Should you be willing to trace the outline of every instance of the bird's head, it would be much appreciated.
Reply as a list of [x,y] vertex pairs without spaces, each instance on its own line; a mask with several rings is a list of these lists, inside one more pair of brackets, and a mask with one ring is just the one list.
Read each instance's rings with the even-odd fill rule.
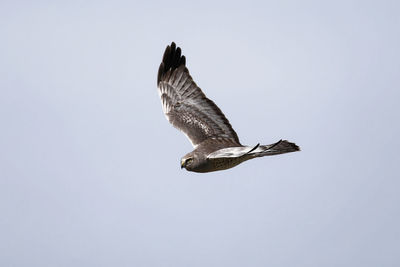
[[188,171],[199,171],[204,165],[206,163],[204,159],[196,153],[192,152],[187,154],[181,159],[181,168],[185,168]]

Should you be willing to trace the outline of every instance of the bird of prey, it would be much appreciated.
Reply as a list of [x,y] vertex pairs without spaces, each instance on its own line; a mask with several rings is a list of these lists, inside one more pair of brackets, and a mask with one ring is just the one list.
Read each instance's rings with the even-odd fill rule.
[[247,160],[260,157],[292,152],[301,150],[296,144],[284,140],[268,145],[245,146],[240,144],[238,136],[222,112],[213,101],[207,98],[206,96],[193,80],[185,66],[186,62],[185,56],[181,55],[181,50],[173,41],[165,50],[162,61],[159,67],[157,81],[159,94],[161,99],[163,111],[168,121],[175,127],[184,133],[192,143],[194,150],[184,156],[181,160],[181,168],[185,168],[188,171],[198,172],[202,173],[228,169],[233,167]]

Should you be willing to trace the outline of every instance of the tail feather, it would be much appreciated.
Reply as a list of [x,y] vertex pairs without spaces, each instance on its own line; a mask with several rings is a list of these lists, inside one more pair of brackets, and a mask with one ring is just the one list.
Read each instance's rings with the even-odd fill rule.
[[285,140],[281,140],[271,145],[261,145],[257,144],[257,145],[253,147],[251,146],[247,146],[229,147],[218,150],[211,153],[206,157],[209,159],[232,158],[245,158],[245,160],[251,159],[251,158],[267,156],[280,154],[298,151],[301,149],[295,144]]
[[252,154],[256,157],[260,157],[274,155],[293,152],[298,151],[300,151],[300,148],[294,143],[289,142],[286,140],[282,140],[270,145],[260,145]]

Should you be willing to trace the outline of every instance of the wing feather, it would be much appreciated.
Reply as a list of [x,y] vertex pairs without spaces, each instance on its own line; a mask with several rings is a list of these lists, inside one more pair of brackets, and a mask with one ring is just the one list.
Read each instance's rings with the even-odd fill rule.
[[247,146],[233,147],[229,147],[218,150],[211,153],[207,156],[208,159],[225,158],[236,158],[249,154],[254,153],[258,150],[259,144],[257,144],[257,145],[253,147]]
[[222,112],[212,100],[208,99],[199,87],[195,83],[190,75],[188,70],[185,65],[186,61],[185,57],[181,54],[181,49],[173,43],[166,48],[163,58],[159,68],[157,81],[161,100],[164,112],[169,122],[175,127],[182,131],[190,140],[193,146],[196,146],[205,140],[211,138],[223,138],[230,139],[240,145],[238,137],[236,133]]

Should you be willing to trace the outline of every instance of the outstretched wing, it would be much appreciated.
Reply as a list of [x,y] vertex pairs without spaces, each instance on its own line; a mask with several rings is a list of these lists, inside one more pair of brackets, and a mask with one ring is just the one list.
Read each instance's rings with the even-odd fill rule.
[[256,146],[252,147],[248,146],[228,147],[221,149],[218,150],[213,152],[208,155],[207,156],[208,159],[225,158],[238,158],[246,155],[250,155],[258,149],[259,145],[258,143]]
[[219,138],[230,139],[240,144],[236,133],[220,109],[215,104],[212,100],[208,99],[198,86],[195,83],[190,75],[188,70],[185,65],[185,58],[181,53],[181,49],[173,42],[166,49],[161,63],[159,69],[157,82],[164,112],[169,122],[175,127],[185,133],[194,147],[209,138]]
[[211,153],[207,156],[208,159],[231,158],[238,158],[243,156],[248,155],[252,157],[260,157],[280,154],[298,151],[301,149],[297,145],[286,140],[281,140],[273,144],[267,145],[260,145],[258,144],[254,147],[245,146],[237,147],[228,147],[215,151]]

